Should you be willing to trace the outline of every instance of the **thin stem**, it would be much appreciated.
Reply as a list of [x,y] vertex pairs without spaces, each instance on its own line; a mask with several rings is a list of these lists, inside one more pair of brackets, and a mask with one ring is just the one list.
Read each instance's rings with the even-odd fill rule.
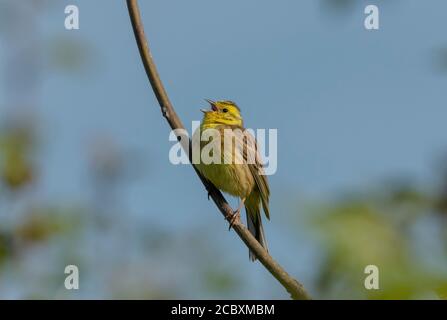
[[[137,0],[127,0],[127,4],[132,26],[138,47],[143,64],[154,93],[159,103],[163,115],[173,130],[178,129],[184,129],[182,122],[176,113],[171,103],[157,71],[157,69],[152,57],[144,31],[143,23],[142,23]],[[252,252],[254,252],[258,259],[264,266],[281,284],[291,295],[292,299],[306,300],[310,298],[303,285],[289,275],[269,254],[259,243],[242,223],[238,220],[233,224],[233,228],[241,239]],[[201,175],[199,171],[193,166],[196,172],[219,210],[229,222],[234,212],[219,190]],[[181,139],[183,149],[190,151],[191,143],[189,139]],[[191,161],[191,152],[188,153]]]

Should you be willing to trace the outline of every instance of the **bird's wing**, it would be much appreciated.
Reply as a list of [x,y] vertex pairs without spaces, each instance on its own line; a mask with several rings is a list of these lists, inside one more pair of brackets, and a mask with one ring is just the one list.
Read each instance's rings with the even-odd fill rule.
[[249,167],[251,173],[259,190],[259,193],[266,217],[270,220],[269,207],[269,199],[270,191],[267,176],[265,175],[260,155],[258,151],[256,140],[250,132],[242,128],[238,128],[241,130],[234,130],[236,139],[236,142],[239,140],[239,143],[236,143],[236,148],[242,148],[241,152],[243,156],[243,160]]

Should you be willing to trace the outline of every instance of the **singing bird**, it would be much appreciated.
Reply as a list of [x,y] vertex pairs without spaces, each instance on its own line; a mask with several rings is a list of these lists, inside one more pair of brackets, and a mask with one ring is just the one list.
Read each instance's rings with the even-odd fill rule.
[[[206,99],[211,108],[206,110],[200,109],[204,114],[199,130],[202,135],[207,129],[213,129],[220,134],[220,163],[205,163],[201,161],[196,166],[203,176],[214,184],[221,191],[240,198],[239,208],[234,213],[234,217],[239,218],[241,208],[245,205],[248,229],[263,247],[268,250],[261,219],[261,205],[266,216],[269,220],[269,197],[270,193],[268,181],[262,166],[255,139],[249,132],[244,129],[240,109],[233,101],[214,101]],[[225,145],[225,133],[231,130],[234,147],[228,148],[228,144]],[[252,261],[256,260],[254,253],[250,251],[249,256]],[[210,141],[200,141],[201,149]]]

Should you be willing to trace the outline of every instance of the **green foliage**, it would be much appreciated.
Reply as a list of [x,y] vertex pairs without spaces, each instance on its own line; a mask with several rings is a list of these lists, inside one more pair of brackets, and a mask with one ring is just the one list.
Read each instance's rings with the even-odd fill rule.
[[19,125],[0,131],[0,178],[6,187],[12,190],[19,189],[31,182],[34,176],[34,170],[30,159],[30,155],[33,143],[33,136],[31,128],[26,126]]
[[[433,203],[430,196],[423,194],[408,186],[387,191],[378,196],[372,193],[329,204],[317,212],[313,224],[318,232],[325,254],[318,276],[318,287],[323,297],[340,298],[401,299],[424,298],[436,298],[435,292],[441,284],[447,282],[447,272],[441,272],[424,261],[414,244],[415,238],[411,230],[425,217],[437,214],[429,207]],[[366,276],[364,270],[367,265],[375,265],[379,268],[380,290],[366,290],[363,282]],[[437,257],[439,261],[445,261],[445,257]],[[442,243],[442,238],[437,238],[438,243]]]

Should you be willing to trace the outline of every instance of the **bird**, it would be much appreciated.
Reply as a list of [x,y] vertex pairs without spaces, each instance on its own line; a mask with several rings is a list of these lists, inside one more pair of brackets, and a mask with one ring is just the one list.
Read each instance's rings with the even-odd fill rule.
[[[249,231],[268,252],[268,248],[262,223],[261,210],[261,205],[266,217],[270,221],[269,204],[270,189],[268,181],[263,169],[255,138],[244,127],[240,109],[235,102],[228,100],[216,101],[205,99],[210,104],[210,109],[201,109],[203,117],[199,130],[202,138],[207,130],[213,129],[220,137],[220,145],[219,154],[213,154],[216,150],[212,149],[209,155],[221,160],[216,163],[203,161],[202,157],[196,166],[199,172],[217,188],[222,191],[240,199],[240,203],[238,209],[234,211],[233,217],[230,222],[230,229],[236,218],[240,219],[240,210],[245,206],[247,225]],[[208,141],[200,141],[200,147],[202,151],[209,142],[215,139],[215,135]],[[253,252],[249,250],[249,259],[254,262],[257,258]],[[235,142],[234,146],[228,147],[229,136]]]

